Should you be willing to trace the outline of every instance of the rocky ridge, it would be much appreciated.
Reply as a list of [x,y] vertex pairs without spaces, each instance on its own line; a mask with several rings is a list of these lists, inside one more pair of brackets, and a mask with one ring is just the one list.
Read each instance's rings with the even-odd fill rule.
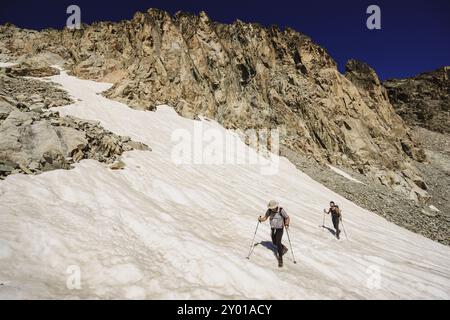
[[170,104],[183,116],[194,118],[200,115],[216,119],[227,128],[253,129],[282,128],[281,144],[298,154],[310,155],[319,163],[331,163],[362,173],[376,182],[390,187],[411,199],[424,203],[430,199],[426,185],[413,161],[424,161],[425,156],[403,121],[395,112],[376,74],[368,65],[352,60],[347,65],[347,72],[344,76],[337,71],[336,64],[326,51],[305,35],[291,29],[281,30],[275,26],[267,28],[257,24],[238,21],[228,25],[214,22],[203,12],[196,16],[180,12],[172,16],[161,10],[151,9],[146,13],[137,12],[132,20],[115,23],[103,22],[85,25],[79,30],[44,30],[40,32],[20,29],[10,25],[0,27],[0,56],[11,60],[42,55],[50,62],[62,59],[73,74],[80,77],[116,83],[105,95],[136,108],[152,110],[157,104]]
[[412,126],[417,126],[441,133],[450,134],[450,67],[448,66],[430,72],[423,73],[411,78],[401,79],[390,79],[382,83],[387,90],[389,99],[396,111],[406,122]]

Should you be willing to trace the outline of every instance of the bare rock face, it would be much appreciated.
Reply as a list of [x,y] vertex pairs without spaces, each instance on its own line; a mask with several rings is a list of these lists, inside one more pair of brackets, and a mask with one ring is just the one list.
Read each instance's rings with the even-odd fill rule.
[[10,67],[0,69],[0,101],[10,106],[14,106],[20,110],[30,110],[38,113],[45,109],[53,107],[66,105],[73,102],[66,92],[58,88],[56,84],[50,84],[40,81],[28,79],[24,79],[14,76]]
[[257,24],[249,24],[238,21],[228,25],[212,22],[204,12],[197,16],[181,13],[171,16],[163,11],[152,9],[144,13],[136,13],[132,20],[115,23],[104,22],[85,25],[79,30],[45,30],[41,32],[28,31],[9,26],[0,26],[0,55],[27,57],[45,53],[60,57],[65,60],[72,73],[80,77],[113,82],[114,86],[104,94],[138,109],[153,110],[158,104],[170,104],[182,116],[194,118],[200,115],[216,119],[227,128],[254,129],[282,128],[281,144],[297,153],[310,155],[320,163],[332,163],[358,171],[378,182],[389,186],[415,200],[425,202],[429,199],[425,183],[412,163],[413,160],[424,161],[424,155],[413,139],[408,128],[390,104],[385,90],[374,71],[366,65],[353,60],[348,63],[346,76],[340,74],[333,59],[308,37],[291,29],[281,30],[276,27],[265,28]]
[[408,124],[425,128],[432,131],[450,134],[450,67],[447,66],[434,71],[420,74],[416,77],[405,79],[396,79],[388,80],[383,83],[387,90],[390,100],[397,112]]

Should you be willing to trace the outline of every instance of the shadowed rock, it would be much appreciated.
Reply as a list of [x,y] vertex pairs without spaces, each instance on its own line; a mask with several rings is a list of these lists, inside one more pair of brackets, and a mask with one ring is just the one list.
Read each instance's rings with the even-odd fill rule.
[[437,132],[450,134],[450,67],[444,67],[432,72],[422,73],[415,77],[404,79],[394,79],[388,80],[383,83],[387,90],[391,102],[395,108],[397,113],[409,124],[415,126],[419,126]]

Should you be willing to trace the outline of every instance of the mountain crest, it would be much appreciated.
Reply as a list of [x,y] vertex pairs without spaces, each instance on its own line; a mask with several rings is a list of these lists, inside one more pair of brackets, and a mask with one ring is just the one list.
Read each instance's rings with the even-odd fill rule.
[[312,156],[317,162],[336,164],[356,170],[419,201],[427,201],[428,197],[423,182],[413,164],[412,160],[424,161],[424,157],[403,121],[395,112],[375,72],[368,65],[352,60],[348,62],[345,76],[339,73],[335,62],[327,52],[308,37],[291,29],[281,30],[277,27],[264,28],[259,25],[237,21],[230,25],[212,22],[204,11],[198,15],[179,13],[172,17],[166,11],[151,8],[145,13],[136,13],[131,21],[86,26],[82,32],[52,30],[31,34],[23,30],[3,26],[0,41],[2,52],[24,57],[40,54],[57,55],[66,61],[66,66],[77,77],[113,82],[114,86],[104,93],[108,97],[123,102],[134,108],[153,110],[158,104],[172,105],[180,115],[191,118],[203,115],[215,119],[228,128],[283,128],[285,133],[281,138],[282,145],[295,152]]

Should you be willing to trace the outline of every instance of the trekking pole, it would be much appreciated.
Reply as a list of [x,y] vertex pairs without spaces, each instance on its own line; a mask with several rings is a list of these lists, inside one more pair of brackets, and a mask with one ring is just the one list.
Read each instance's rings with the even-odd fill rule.
[[253,251],[254,246],[253,243],[254,245],[254,240],[256,236],[257,231],[260,223],[259,219],[255,230],[254,236],[252,240],[252,242],[249,253],[247,257],[248,260]]
[[342,217],[341,216],[341,220],[340,218],[342,224],[343,230],[347,240],[348,240],[347,234],[346,233],[345,228]]
[[289,232],[287,227],[285,227],[288,238],[289,243],[291,250],[292,255],[294,264],[296,264],[297,263],[295,259],[291,243],[290,238]]
[[325,226],[324,227],[325,217],[325,212],[323,212],[323,221],[322,228],[324,232],[324,228]]

